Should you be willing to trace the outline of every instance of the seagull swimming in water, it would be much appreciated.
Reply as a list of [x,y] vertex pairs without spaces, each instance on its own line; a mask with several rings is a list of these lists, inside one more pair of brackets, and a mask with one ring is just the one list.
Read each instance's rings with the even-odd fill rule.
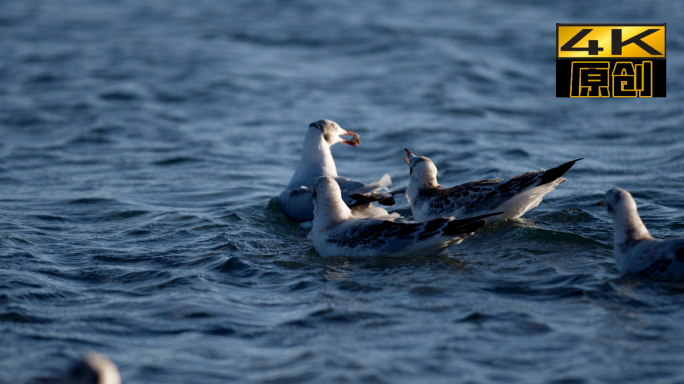
[[[391,183],[391,178],[387,173],[378,181],[366,184],[338,176],[330,148],[334,144],[341,142],[355,147],[360,144],[359,135],[352,131],[343,130],[337,123],[329,120],[321,120],[310,124],[304,140],[303,150],[300,162],[294,174],[285,190],[281,192],[279,200],[283,210],[287,217],[293,221],[300,223],[308,222],[314,219],[312,198],[308,186],[311,179],[321,176],[332,177],[338,184],[342,192],[342,198],[345,204],[351,208],[354,217],[369,217],[388,214],[387,210],[371,205],[375,201],[383,205],[391,205],[395,203],[393,195],[404,192],[400,191],[389,192],[387,188]],[[342,136],[352,136],[351,140],[342,139]]]
[[405,149],[408,158],[404,158],[410,169],[410,175],[409,184],[406,190],[406,197],[410,204],[415,221],[424,221],[444,216],[458,219],[500,211],[506,212],[492,218],[490,222],[502,220],[519,218],[527,211],[539,205],[545,195],[567,179],[560,177],[569,170],[579,159],[574,160],[547,171],[528,172],[515,177],[508,181],[504,182],[499,179],[473,181],[450,188],[443,188],[437,182],[437,169],[434,164],[429,158],[417,156]]
[[106,356],[96,352],[90,351],[85,354],[82,359],[77,362],[64,374],[60,377],[56,378],[39,378],[35,380],[36,383],[51,384],[121,384],[121,379],[119,371],[116,365]]
[[647,277],[668,278],[684,278],[684,238],[679,238],[664,240],[652,237],[642,221],[637,211],[636,202],[628,191],[618,188],[613,188],[606,193],[603,200],[599,202],[599,206],[604,206],[614,222],[614,257],[618,271],[622,273],[631,272]]
[[311,187],[315,217],[311,234],[314,246],[321,256],[368,257],[388,256],[401,257],[435,254],[447,247],[461,242],[486,224],[486,217],[503,213],[499,212],[461,220],[443,217],[420,223],[395,222],[393,218],[354,218],[351,210],[342,199],[340,187],[334,178],[324,176],[311,179]]

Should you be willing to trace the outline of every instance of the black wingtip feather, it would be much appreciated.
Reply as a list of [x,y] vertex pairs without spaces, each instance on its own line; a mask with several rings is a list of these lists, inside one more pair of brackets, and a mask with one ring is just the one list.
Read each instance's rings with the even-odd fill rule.
[[465,224],[459,224],[455,221],[448,224],[444,230],[444,234],[449,235],[455,235],[473,232],[475,232],[487,224],[487,220],[480,220],[472,222]]
[[465,233],[470,232],[474,232],[483,227],[488,223],[485,218],[497,215],[503,214],[505,212],[495,212],[497,213],[492,213],[469,218],[458,220],[453,221],[447,225],[447,227],[445,230],[445,234],[449,235],[453,235]]
[[573,160],[551,169],[545,171],[541,177],[541,185],[547,184],[556,180],[562,176],[578,161],[583,160],[583,158],[578,158],[580,159]]
[[495,212],[497,213],[492,213],[473,217],[454,221],[454,222],[459,224],[460,225],[466,225],[472,222],[478,221],[492,216],[504,214],[506,212]]
[[395,200],[393,196],[390,197],[376,200],[378,203],[385,206],[391,206],[395,204]]
[[349,196],[349,197],[355,201],[347,206],[349,207],[353,207],[370,203],[377,201],[380,205],[391,206],[395,204],[395,200],[393,196],[387,197],[382,197],[377,195],[373,196],[364,195],[360,194],[354,194]]

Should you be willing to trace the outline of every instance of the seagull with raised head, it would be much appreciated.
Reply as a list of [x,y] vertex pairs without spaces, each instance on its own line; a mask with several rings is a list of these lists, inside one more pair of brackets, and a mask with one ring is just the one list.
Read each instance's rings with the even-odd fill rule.
[[[395,203],[393,195],[404,191],[396,191],[390,192],[386,189],[391,183],[391,178],[387,173],[378,181],[368,184],[338,176],[330,147],[337,143],[344,143],[355,147],[360,144],[359,135],[352,131],[343,130],[337,123],[329,120],[321,120],[310,124],[304,140],[303,150],[300,162],[286,189],[281,192],[279,200],[282,208],[287,217],[293,221],[300,223],[308,222],[314,219],[312,198],[308,188],[311,179],[321,176],[333,177],[339,185],[345,204],[351,208],[354,217],[369,217],[388,214],[387,210],[371,205],[375,201],[383,205],[391,205]],[[341,136],[352,136],[351,140],[346,140]]]
[[342,193],[337,182],[332,177],[323,176],[311,179],[311,187],[315,217],[311,234],[314,246],[321,256],[368,257],[388,256],[397,257],[409,257],[423,255],[437,254],[447,247],[461,242],[487,223],[485,218],[501,212],[460,220],[443,217],[424,222],[398,222],[391,218],[354,218],[351,210],[342,199]]
[[433,162],[427,157],[416,156],[407,149],[404,149],[407,155],[404,159],[409,166],[410,172],[409,184],[406,190],[406,197],[410,204],[415,221],[424,221],[444,216],[458,219],[501,211],[506,213],[490,218],[489,223],[501,220],[518,218],[531,209],[539,205],[545,195],[567,179],[561,177],[581,158],[571,161],[546,171],[528,172],[515,177],[505,182],[499,179],[471,181],[451,188],[444,188],[436,182],[437,169]]
[[639,216],[635,200],[628,191],[618,188],[613,188],[606,193],[603,200],[599,202],[599,206],[604,206],[614,222],[614,254],[617,270],[622,273],[632,272],[646,277],[669,278],[684,278],[684,238],[678,238],[665,240],[653,238]]

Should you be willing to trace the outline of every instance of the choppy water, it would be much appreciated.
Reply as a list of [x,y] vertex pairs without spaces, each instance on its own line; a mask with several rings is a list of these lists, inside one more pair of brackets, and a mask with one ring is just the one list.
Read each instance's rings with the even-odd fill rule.
[[[660,237],[684,236],[684,136],[683,87],[684,3],[660,1],[600,2],[411,1],[354,3],[342,1],[71,1],[0,0],[0,382],[17,383],[59,372],[87,348],[107,354],[119,365],[125,383],[647,383],[684,382],[684,285],[618,276],[611,256],[612,224],[596,204],[606,190],[618,185],[632,192],[652,233]],[[284,218],[276,198],[293,172],[308,123],[325,117],[361,134],[361,147],[334,146],[339,174],[370,182],[389,172],[396,188],[406,185],[409,173],[401,157],[404,146],[435,161],[443,186],[479,178],[507,177],[585,156],[567,175],[568,180],[522,219],[493,227],[440,255],[408,260],[321,259],[306,238],[306,231]],[[667,22],[668,98],[648,100],[555,100],[555,26],[557,22]],[[393,210],[410,217],[408,203],[401,197]]]

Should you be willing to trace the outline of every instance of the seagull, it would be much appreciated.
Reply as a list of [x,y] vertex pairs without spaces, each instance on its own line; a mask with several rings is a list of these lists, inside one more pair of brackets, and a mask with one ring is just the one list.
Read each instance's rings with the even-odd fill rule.
[[[286,189],[281,192],[279,200],[283,211],[290,220],[300,223],[310,222],[314,218],[312,198],[307,187],[311,179],[320,176],[328,176],[334,178],[342,191],[342,197],[346,205],[352,209],[354,217],[370,217],[380,215],[388,215],[387,210],[371,205],[375,201],[381,204],[390,206],[396,203],[393,196],[404,191],[394,191],[390,192],[386,189],[391,183],[391,178],[387,173],[378,181],[367,184],[338,176],[330,148],[334,144],[341,142],[355,147],[360,144],[359,135],[352,131],[343,130],[337,123],[329,120],[320,120],[310,124],[304,140],[303,150],[300,162]],[[351,140],[344,139],[340,136],[352,136]]]
[[606,192],[604,199],[599,202],[599,206],[604,206],[613,220],[614,226],[614,254],[617,270],[622,273],[631,272],[647,277],[668,278],[684,278],[684,238],[680,238],[664,240],[652,237],[642,221],[637,211],[636,202],[628,191],[618,188],[614,188]]
[[394,217],[376,218],[353,218],[352,210],[344,203],[338,183],[332,177],[322,176],[312,179],[311,184],[315,218],[313,222],[312,239],[315,248],[321,256],[368,257],[388,256],[397,257],[408,257],[438,253],[447,247],[461,242],[486,224],[486,217],[503,213],[499,212],[461,220],[443,217],[424,222],[396,222]]
[[410,170],[410,177],[408,186],[406,190],[406,198],[410,204],[415,221],[425,221],[444,216],[458,219],[500,211],[506,212],[493,218],[489,222],[519,218],[527,211],[539,205],[543,197],[567,179],[560,177],[565,173],[580,159],[573,160],[547,171],[528,172],[515,177],[508,181],[504,182],[499,179],[473,181],[450,188],[443,188],[437,182],[436,175],[438,171],[433,162],[429,158],[416,156],[407,149],[404,149],[408,157],[403,159],[408,163]]
[[121,384],[121,377],[116,365],[106,356],[97,352],[89,351],[64,374],[58,378],[39,378],[34,382],[48,384]]

